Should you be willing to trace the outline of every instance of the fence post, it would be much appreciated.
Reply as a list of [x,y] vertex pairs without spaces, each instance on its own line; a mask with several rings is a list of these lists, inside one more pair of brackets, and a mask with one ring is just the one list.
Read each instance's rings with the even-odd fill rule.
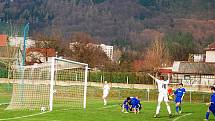
[[147,95],[148,93],[147,97],[148,99],[147,99],[149,103],[149,101],[150,96],[149,98],[150,95],[150,90],[148,86],[147,91]]
[[127,85],[129,84],[129,77],[128,76],[126,77]]
[[100,79],[101,83],[103,83],[103,78],[101,74]]
[[118,99],[122,98],[121,97],[121,90],[117,91],[119,92],[118,95]]
[[205,96],[203,92],[203,104],[205,101]]
[[76,72],[75,79],[77,82],[78,80],[78,76]]

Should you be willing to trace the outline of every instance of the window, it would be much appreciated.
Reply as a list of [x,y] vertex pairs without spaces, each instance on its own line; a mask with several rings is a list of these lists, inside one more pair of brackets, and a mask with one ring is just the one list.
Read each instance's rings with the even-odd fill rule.
[[184,75],[184,80],[190,80],[190,75]]

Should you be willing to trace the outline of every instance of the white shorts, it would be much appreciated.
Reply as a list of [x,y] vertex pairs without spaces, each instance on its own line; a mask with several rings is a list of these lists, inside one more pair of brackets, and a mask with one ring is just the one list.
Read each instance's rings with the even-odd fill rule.
[[159,93],[158,98],[158,102],[162,102],[164,100],[166,102],[168,102],[168,94]]
[[102,97],[105,98],[108,96],[108,93],[104,93]]

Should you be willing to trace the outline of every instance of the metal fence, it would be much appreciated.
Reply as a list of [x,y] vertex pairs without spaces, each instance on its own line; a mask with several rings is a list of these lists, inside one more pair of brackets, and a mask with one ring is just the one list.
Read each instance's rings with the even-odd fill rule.
[[[156,85],[133,84],[114,83],[110,83],[111,91],[110,89],[109,99],[113,99],[122,100],[129,96],[139,96],[139,98],[143,101],[157,101],[158,94],[157,87]],[[208,86],[210,85],[184,85],[184,87],[186,90],[187,91],[184,97],[184,101],[187,102],[196,102],[200,103],[209,102],[210,96],[211,95],[210,91],[210,87],[214,85]],[[88,85],[87,94],[87,98],[96,98],[101,99],[103,90],[102,88],[103,84],[101,83],[93,82],[89,82]],[[12,86],[13,80],[1,79],[0,80],[0,92],[5,93],[6,91],[9,95],[11,91],[12,92],[13,87]],[[169,85],[172,89],[173,87],[173,91],[177,88],[177,84],[174,83]]]
[[[142,89],[130,88],[112,87],[110,91],[109,98],[109,99],[113,99],[122,100],[130,96],[134,97],[137,96],[142,100],[140,101],[157,101],[158,96],[158,92],[155,85],[155,87],[154,89],[150,88]],[[210,100],[210,90],[209,86],[201,86],[204,87],[204,91],[202,91],[195,89],[196,88],[194,87],[198,85],[193,86],[190,86],[186,85],[185,88],[186,89],[186,93],[183,100],[185,102],[193,102],[202,103],[209,102]],[[88,89],[87,97],[90,98],[101,98],[102,96],[102,87],[89,86]],[[174,86],[177,86],[175,85],[173,86],[173,93],[176,88]],[[171,100],[169,101],[174,101],[174,98]],[[133,87],[135,87],[134,85]]]
[[95,71],[90,71],[89,73],[89,77],[88,81],[95,82],[102,82],[107,81],[113,83],[119,83],[136,84],[152,84],[153,82],[152,78],[151,78],[146,74],[148,73],[142,72],[111,72]]

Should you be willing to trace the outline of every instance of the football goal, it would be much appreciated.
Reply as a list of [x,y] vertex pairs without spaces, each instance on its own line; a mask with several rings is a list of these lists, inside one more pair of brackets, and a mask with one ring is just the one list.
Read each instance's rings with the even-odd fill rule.
[[7,109],[43,109],[50,110],[66,108],[77,109],[86,108],[86,104],[87,82],[88,68],[88,64],[73,61],[59,58],[53,57],[51,62],[48,62],[40,64],[36,64],[29,66],[21,66],[13,67],[12,77],[13,79],[13,91],[11,101]]

